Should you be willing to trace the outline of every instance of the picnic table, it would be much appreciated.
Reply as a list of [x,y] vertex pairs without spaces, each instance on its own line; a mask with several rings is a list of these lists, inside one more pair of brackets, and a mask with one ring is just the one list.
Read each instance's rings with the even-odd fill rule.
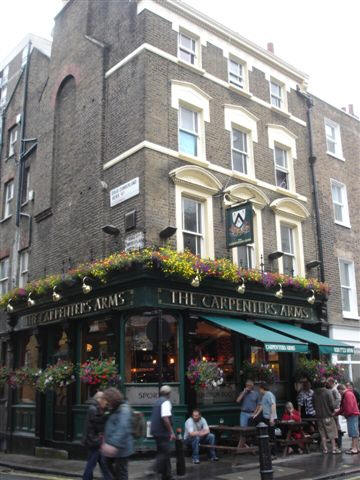
[[301,431],[308,423],[305,419],[300,422],[291,421],[291,420],[289,421],[281,421],[277,422],[276,426],[280,428],[284,432],[285,430],[286,434],[285,439],[278,439],[277,441],[280,445],[284,447],[283,454],[284,458],[288,453],[290,447],[294,446],[303,447],[307,454],[309,451],[309,444],[313,442],[311,437],[305,437],[300,439],[296,439],[292,438],[292,433]]
[[[243,447],[248,437],[252,437],[256,435],[256,427],[251,427],[229,426],[221,424],[222,425],[209,425],[209,429],[215,434],[215,448],[219,450],[227,450],[232,452],[235,454],[241,454],[253,452],[254,453],[258,451],[258,447]],[[223,433],[226,433],[237,438],[237,446],[225,445],[221,443]]]

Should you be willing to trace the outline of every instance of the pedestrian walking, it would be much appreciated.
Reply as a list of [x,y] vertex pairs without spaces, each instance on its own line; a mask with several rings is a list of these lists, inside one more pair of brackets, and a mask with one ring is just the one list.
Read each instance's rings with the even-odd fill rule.
[[[187,445],[191,447],[192,451],[192,457],[194,465],[200,463],[199,455],[199,451],[200,445],[208,445],[213,446],[215,443],[215,436],[211,433],[205,418],[201,416],[201,412],[197,409],[192,410],[192,416],[186,420],[185,427],[184,440]],[[217,457],[215,452],[215,448],[209,448],[207,451],[209,459],[212,461],[218,461],[218,457]]]
[[172,480],[170,456],[171,450],[171,442],[175,440],[175,436],[172,425],[172,407],[170,399],[171,393],[171,387],[167,385],[163,385],[160,389],[159,396],[153,407],[151,417],[151,433],[155,440],[157,449],[156,466],[156,472],[161,475],[161,480]]
[[[339,391],[338,390],[338,385],[334,378],[332,377],[328,377],[327,380],[327,387],[331,392],[332,393],[335,405],[335,409],[339,409],[340,407],[341,399],[341,395]],[[341,448],[342,444],[342,433],[340,424],[338,416],[335,416],[336,425],[338,430],[338,435],[337,442],[338,448]]]
[[337,387],[341,395],[341,401],[340,408],[336,410],[336,415],[342,415],[346,418],[349,437],[352,439],[352,448],[348,450],[344,453],[351,454],[359,454],[359,423],[358,419],[360,414],[357,403],[356,398],[353,392],[345,387],[345,386],[341,384]]
[[93,480],[93,472],[98,462],[100,467],[104,480],[111,480],[112,476],[109,470],[106,460],[101,453],[100,449],[103,439],[106,418],[105,413],[106,401],[103,392],[99,391],[87,402],[89,406],[86,417],[83,439],[83,444],[87,447],[88,451],[87,461],[83,475],[83,480]]
[[321,439],[322,452],[326,454],[328,453],[327,444],[327,439],[329,439],[331,443],[331,451],[335,454],[341,453],[341,450],[336,447],[335,441],[338,436],[338,432],[335,420],[334,421],[335,403],[331,391],[326,388],[326,381],[325,379],[317,385],[314,391],[314,404],[317,420],[318,427]]
[[111,387],[104,391],[104,397],[107,403],[111,413],[105,425],[104,440],[102,447],[102,452],[104,456],[108,458],[109,467],[113,476],[114,480],[128,480],[128,459],[134,450],[133,446],[132,425],[132,415],[131,408],[125,400],[122,394],[118,389]]
[[269,385],[262,381],[259,385],[259,390],[261,398],[260,402],[257,407],[252,418],[252,423],[259,424],[257,423],[263,422],[268,425],[269,429],[269,438],[272,443],[271,450],[272,455],[276,457],[275,423],[277,419],[276,398],[274,394],[270,390]]

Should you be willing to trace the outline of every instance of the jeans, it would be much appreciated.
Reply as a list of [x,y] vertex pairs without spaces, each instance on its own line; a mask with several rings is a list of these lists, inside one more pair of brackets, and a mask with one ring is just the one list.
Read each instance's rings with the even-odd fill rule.
[[99,448],[89,448],[87,461],[83,475],[83,480],[93,480],[93,472],[98,462],[104,479],[105,480],[112,480],[112,476],[109,469],[105,458],[101,454]]
[[169,438],[163,437],[155,437],[156,444],[157,448],[156,465],[156,472],[161,475],[162,480],[169,480],[172,478],[171,473],[171,465],[170,460],[171,446]]
[[253,413],[250,413],[241,411],[240,416],[240,427],[248,427],[249,425],[249,421],[252,417]]
[[107,459],[110,471],[111,471],[112,476],[113,480],[128,480],[128,457],[118,457],[116,458],[111,458]]
[[[215,438],[214,434],[210,433],[205,436],[199,437],[200,436],[188,437],[185,441],[186,444],[191,446],[192,448],[192,456],[193,460],[199,460],[199,449],[200,445],[214,445],[215,443]],[[208,453],[209,458],[215,458],[216,456],[215,452],[215,448],[210,448],[207,453]]]

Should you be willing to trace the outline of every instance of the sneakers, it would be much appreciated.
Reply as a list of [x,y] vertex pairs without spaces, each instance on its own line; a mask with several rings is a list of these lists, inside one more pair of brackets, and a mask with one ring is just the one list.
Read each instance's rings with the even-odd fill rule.
[[193,459],[193,464],[199,464],[200,463],[199,459]]
[[215,456],[216,457],[214,457],[210,459],[212,462],[216,462],[219,461],[219,458]]

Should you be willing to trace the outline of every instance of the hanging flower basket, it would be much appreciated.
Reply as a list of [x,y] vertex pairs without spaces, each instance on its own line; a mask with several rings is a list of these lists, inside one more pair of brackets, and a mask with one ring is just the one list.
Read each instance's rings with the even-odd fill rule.
[[36,385],[37,390],[43,393],[47,391],[55,390],[57,388],[66,387],[75,381],[74,366],[71,362],[62,360],[58,360],[56,364],[49,366],[41,372],[37,380]]
[[0,366],[0,388],[7,384],[9,380],[10,372],[8,368],[4,366]]
[[268,384],[273,384],[279,380],[271,368],[268,364],[252,363],[246,361],[242,363],[240,371],[240,375],[244,383],[248,380],[252,380],[255,382],[264,382]]
[[336,365],[330,364],[326,362],[317,360],[310,360],[304,357],[300,357],[297,366],[295,373],[295,377],[298,381],[305,377],[309,379],[312,384],[319,385],[325,379],[329,377],[333,377],[338,383],[343,383],[348,380],[345,369],[342,365]]
[[216,388],[223,384],[224,381],[223,372],[216,363],[210,362],[203,360],[192,359],[189,363],[188,368],[186,375],[190,383],[196,391],[200,391],[207,388]]
[[25,366],[16,369],[13,371],[9,372],[8,379],[8,383],[11,388],[18,388],[24,385],[35,386],[39,377],[41,374],[41,370],[37,368]]
[[94,386],[96,386],[100,389],[109,388],[107,387],[118,385],[120,378],[118,372],[118,367],[115,362],[115,359],[91,359],[81,365],[80,370],[80,379],[82,383]]

